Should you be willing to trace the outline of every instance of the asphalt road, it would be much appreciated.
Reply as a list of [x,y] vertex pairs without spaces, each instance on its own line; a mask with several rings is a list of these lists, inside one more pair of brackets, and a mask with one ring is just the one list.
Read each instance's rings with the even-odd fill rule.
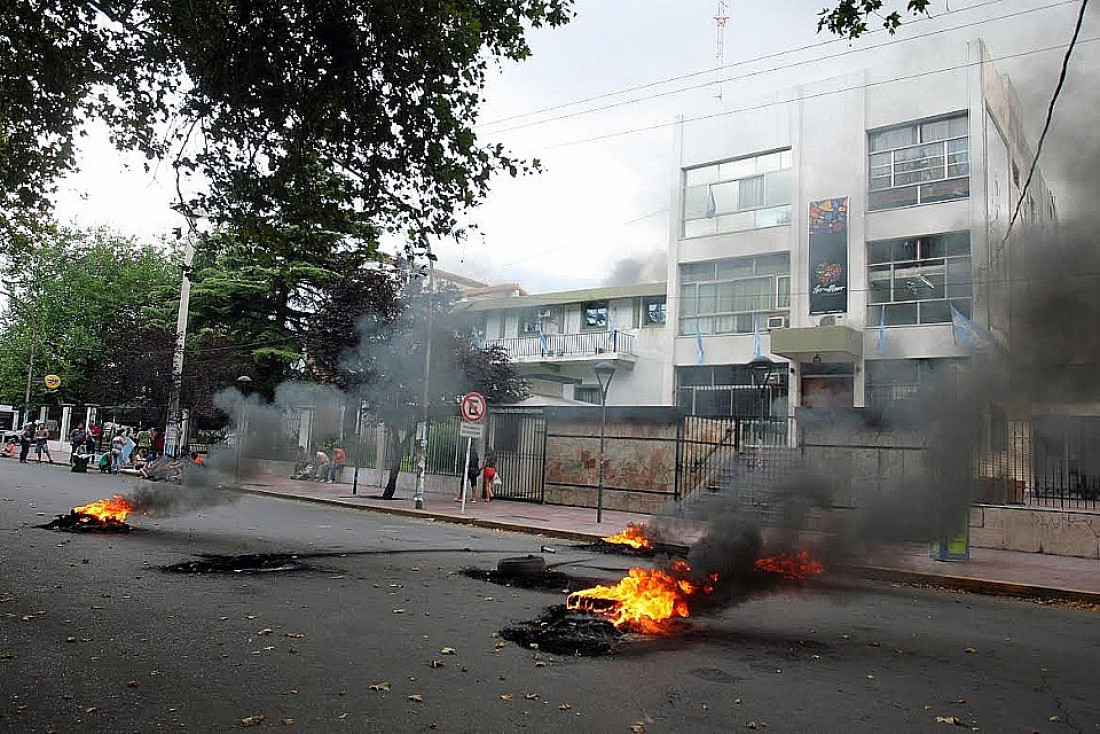
[[[77,504],[137,487],[138,481],[0,460],[0,732],[72,732],[229,731],[244,728],[243,719],[264,716],[254,730],[346,732],[725,732],[764,728],[770,732],[949,732],[956,726],[988,732],[1100,731],[1100,619],[1096,612],[1020,601],[879,584],[809,589],[762,597],[694,624],[680,636],[628,640],[614,657],[566,658],[505,643],[495,633],[562,601],[561,593],[519,590],[470,579],[458,573],[469,566],[492,568],[501,557],[536,552],[548,542],[559,551],[547,560],[574,574],[618,577],[632,560],[571,550],[567,543],[531,536],[434,523],[265,497],[225,495],[226,503],[170,517],[132,517],[140,531],[125,536],[56,533],[36,527]],[[170,574],[161,568],[209,554],[296,553],[314,570],[255,574]]]

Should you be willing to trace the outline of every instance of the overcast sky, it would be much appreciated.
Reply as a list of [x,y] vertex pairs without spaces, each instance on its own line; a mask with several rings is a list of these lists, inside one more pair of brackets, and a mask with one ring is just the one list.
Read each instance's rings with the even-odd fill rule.
[[[814,33],[821,0],[738,0],[729,3],[724,43],[725,69],[721,100],[717,99],[715,0],[576,0],[576,18],[564,28],[535,31],[531,36],[534,55],[522,64],[506,64],[489,82],[479,132],[487,142],[501,142],[518,155],[542,160],[543,174],[514,180],[499,177],[489,198],[469,219],[479,230],[461,245],[442,241],[436,246],[440,267],[488,282],[519,282],[530,292],[590,287],[617,278],[660,279],[669,235],[668,217],[675,172],[672,159],[672,122],[676,115],[691,116],[738,108],[738,74],[799,63],[807,80],[815,79],[813,58],[853,49],[844,57],[853,69],[862,66],[860,49],[934,31],[948,44],[982,36],[995,59],[1054,44],[1064,45],[1062,50],[999,60],[998,67],[1010,75],[1024,104],[1030,141],[1036,142],[1080,0],[979,0],[936,2],[933,20],[907,23],[894,39],[877,32],[852,45]],[[82,154],[82,172],[63,183],[58,216],[84,225],[107,224],[123,232],[152,238],[181,224],[169,208],[172,180],[168,170],[144,175],[94,134]],[[1089,71],[1100,67],[1100,29],[1100,10],[1089,8],[1040,164],[1064,215],[1095,206],[1099,89]]]

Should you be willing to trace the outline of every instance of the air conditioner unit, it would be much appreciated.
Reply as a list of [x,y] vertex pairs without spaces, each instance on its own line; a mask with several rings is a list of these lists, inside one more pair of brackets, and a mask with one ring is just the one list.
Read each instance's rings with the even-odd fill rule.
[[788,320],[787,316],[778,315],[780,316],[769,316],[767,320],[767,328],[770,330],[774,329],[787,328],[788,324]]

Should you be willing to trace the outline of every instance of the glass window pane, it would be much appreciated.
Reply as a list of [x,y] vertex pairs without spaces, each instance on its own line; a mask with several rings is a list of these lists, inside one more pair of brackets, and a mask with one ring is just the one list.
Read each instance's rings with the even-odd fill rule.
[[781,154],[778,152],[774,153],[763,155],[757,157],[757,173],[766,173],[782,169]]
[[788,169],[792,167],[793,163],[793,158],[792,151],[788,149],[780,153],[780,165],[781,169]]
[[732,181],[718,184],[711,187],[711,193],[713,200],[714,213],[719,215],[737,211],[738,189],[738,181]]
[[777,279],[777,292],[776,307],[781,309],[790,307],[790,276],[779,276]]
[[731,333],[735,331],[735,325],[736,317],[732,315],[718,316],[714,320],[716,333]]
[[727,215],[721,216],[717,218],[717,232],[730,232],[747,230],[755,227],[755,217],[753,211],[748,211]]
[[869,197],[869,210],[877,210],[894,208],[912,205],[917,203],[917,186],[908,187],[872,192]]
[[703,314],[712,314],[716,312],[717,296],[717,286],[713,284],[698,285],[698,313]]
[[594,301],[584,304],[582,308],[583,316],[583,324],[584,328],[589,329],[606,328],[607,324],[608,310],[608,305],[606,301]]
[[957,164],[952,164],[947,167],[947,178],[953,178],[967,176],[969,175],[969,163],[961,163]]
[[948,260],[946,265],[945,284],[945,298],[971,297],[973,290],[971,261],[967,258]]
[[763,205],[764,201],[764,178],[760,176],[741,180],[740,179],[738,193],[738,209],[743,210],[757,208]]
[[891,294],[891,275],[888,269],[884,271],[869,274],[869,295],[870,303],[875,304],[888,303],[892,301]]
[[931,323],[945,323],[951,321],[950,306],[947,301],[931,301],[920,304],[919,313],[920,323],[926,324]]
[[789,170],[783,170],[767,174],[766,178],[764,206],[773,206],[791,203],[791,174]]
[[778,273],[789,273],[789,255],[785,253],[780,254],[762,255],[755,258],[755,273],[759,275]]
[[875,152],[912,145],[918,142],[917,137],[917,129],[914,125],[898,128],[874,132],[869,135],[869,143],[870,151]]
[[922,203],[928,203],[969,197],[969,182],[967,178],[950,180],[922,185],[920,189],[920,198]]
[[685,186],[689,187],[713,183],[719,181],[719,167],[714,165],[710,165],[684,170]]
[[881,153],[874,153],[869,155],[869,164],[872,169],[879,167],[884,167],[888,169],[892,166],[893,160],[893,154],[890,152],[885,152]]
[[733,297],[734,289],[732,283],[722,283],[717,286],[717,299],[716,312],[721,313],[728,313],[734,311],[733,302]]
[[928,142],[942,140],[952,136],[951,131],[951,121],[947,119],[921,123],[921,142]]
[[917,324],[917,308],[916,304],[895,304],[886,306],[886,326],[909,325]]
[[964,114],[951,118],[949,121],[949,134],[951,137],[955,137],[968,135],[968,115]]
[[958,299],[950,301],[950,305],[952,306],[964,316],[968,318],[973,318],[972,311],[972,301],[969,299]]
[[695,335],[696,320],[693,318],[680,318],[680,335]]
[[757,210],[755,213],[756,228],[762,228],[789,225],[791,220],[790,213],[791,208],[789,204],[781,206]]
[[966,154],[968,150],[968,138],[958,138],[946,142],[946,148],[948,153],[962,154]]
[[868,243],[868,263],[873,264],[890,262],[892,259],[893,246],[891,241],[880,241]]
[[757,173],[756,160],[754,157],[747,158],[723,163],[718,166],[718,175],[720,180],[725,181],[743,178],[755,175]]
[[890,171],[886,171],[884,175],[875,175],[873,172],[870,182],[870,191],[876,191],[886,189],[892,186],[893,183]]
[[944,243],[945,255],[950,256],[955,256],[970,255],[970,238],[968,232],[954,232],[946,234],[940,236]]
[[718,261],[717,266],[717,280],[730,280],[740,278],[750,277],[755,274],[753,259],[750,258],[735,259]]
[[919,238],[919,253],[921,258],[926,260],[937,258],[942,258],[944,255],[944,243],[942,237],[938,236],[931,236]]
[[717,219],[695,219],[684,222],[684,237],[687,238],[711,235],[716,234],[717,230]]
[[684,219],[688,220],[702,218],[706,216],[708,204],[708,186],[705,185],[701,186],[695,186],[686,188],[684,192]]
[[913,261],[917,260],[919,251],[919,238],[908,238],[910,239],[893,240],[893,259],[896,261]]

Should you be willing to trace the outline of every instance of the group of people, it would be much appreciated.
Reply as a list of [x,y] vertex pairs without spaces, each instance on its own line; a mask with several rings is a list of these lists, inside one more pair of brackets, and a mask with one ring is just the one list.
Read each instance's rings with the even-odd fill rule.
[[[501,479],[496,467],[496,453],[491,447],[487,450],[485,460],[482,464],[476,449],[471,448],[467,470],[467,475],[471,492],[476,496],[479,477],[481,481],[481,497],[483,501],[488,502],[494,498],[494,485],[501,485]],[[462,492],[455,496],[455,501],[462,501]],[[476,497],[469,500],[473,502],[477,501]]]
[[347,461],[346,451],[338,445],[331,448],[332,456],[322,450],[316,451],[311,457],[307,452],[304,446],[298,446],[293,473],[291,478],[296,480],[335,483],[339,483]]
[[52,456],[49,450],[50,429],[45,422],[28,421],[20,431],[16,440],[9,440],[3,448],[3,454],[8,457],[14,457],[18,451],[19,463],[28,463],[30,451],[33,445],[35,451],[36,461],[41,464],[44,454],[48,463],[53,464]]

